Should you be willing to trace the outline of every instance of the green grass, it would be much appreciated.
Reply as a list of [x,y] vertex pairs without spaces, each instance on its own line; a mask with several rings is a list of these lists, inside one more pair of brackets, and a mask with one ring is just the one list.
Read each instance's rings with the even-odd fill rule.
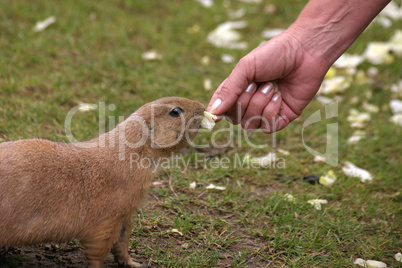
[[[357,179],[346,177],[341,170],[341,164],[333,168],[339,180],[331,189],[307,184],[300,180],[284,182],[276,180],[278,172],[284,176],[301,177],[307,174],[321,175],[332,168],[325,164],[313,162],[313,157],[304,148],[301,138],[301,130],[304,120],[322,106],[314,100],[298,120],[276,135],[277,146],[292,153],[288,156],[279,155],[286,160],[286,169],[211,168],[193,164],[184,172],[179,168],[166,170],[156,179],[163,183],[153,187],[141,211],[134,218],[132,244],[136,256],[144,260],[152,258],[154,265],[160,267],[352,267],[354,259],[358,257],[384,261],[390,267],[401,267],[394,259],[394,254],[402,250],[401,227],[401,194],[397,195],[402,189],[401,127],[388,122],[391,114],[388,104],[393,95],[388,88],[402,77],[401,59],[397,59],[393,64],[377,66],[379,73],[373,84],[353,85],[342,97],[339,107],[339,161],[350,161],[369,170],[375,176],[372,184],[363,184]],[[127,116],[143,104],[160,97],[177,95],[207,103],[213,92],[203,90],[203,80],[208,77],[216,88],[236,64],[225,64],[220,59],[220,54],[229,53],[239,60],[249,50],[229,50],[215,48],[206,42],[206,35],[219,24],[228,20],[227,9],[245,8],[247,12],[243,19],[248,21],[248,27],[241,31],[250,48],[257,46],[262,39],[259,33],[268,28],[283,28],[289,26],[307,1],[268,1],[278,6],[275,14],[264,14],[264,6],[269,3],[247,4],[236,1],[215,1],[214,8],[208,9],[193,1],[19,1],[0,2],[0,141],[38,137],[59,141],[67,141],[64,131],[64,119],[69,110],[80,102],[116,104],[116,111],[107,111],[106,116]],[[365,127],[368,137],[355,145],[345,143],[354,131],[346,120],[350,107],[362,110],[361,105],[364,100],[381,107],[380,113],[372,114],[372,121]],[[361,54],[369,41],[387,41],[402,25],[401,20],[385,30],[374,23],[350,49],[350,53]],[[73,126],[74,135],[79,141],[97,136],[98,128],[97,111],[76,114]],[[308,144],[318,151],[323,151],[325,144],[326,121],[308,127],[305,133]],[[221,156],[233,158],[235,154],[259,156],[268,153],[272,148],[259,149],[251,148],[242,136]],[[39,34],[32,31],[35,23],[54,14],[58,21]],[[152,48],[164,55],[161,61],[143,61],[141,54]],[[271,144],[273,136],[253,132],[250,137],[254,143]],[[305,202],[313,198],[323,198],[329,200],[320,212]],[[204,188],[211,183],[228,187],[225,191],[208,191]],[[298,199],[295,204],[284,201],[284,193],[291,193]],[[207,142],[212,134],[202,133],[197,137],[197,143]],[[206,66],[201,64],[202,56],[209,56],[211,63]],[[222,144],[228,139],[225,132],[216,137]],[[195,158],[198,151],[192,148],[186,158]],[[190,181],[197,181],[197,189],[189,190]],[[367,70],[371,65],[365,62],[358,69]],[[359,103],[351,103],[352,96],[359,96]],[[223,122],[216,127],[221,128],[229,127],[229,123]],[[172,228],[178,229],[183,235],[171,233]],[[190,33],[190,29],[198,27],[199,31]],[[236,138],[243,131],[236,129]],[[372,97],[365,94],[372,91]]]

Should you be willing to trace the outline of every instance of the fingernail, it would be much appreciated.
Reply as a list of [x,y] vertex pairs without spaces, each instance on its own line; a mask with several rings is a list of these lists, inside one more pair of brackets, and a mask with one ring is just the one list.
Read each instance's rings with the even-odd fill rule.
[[261,91],[263,94],[267,94],[269,92],[273,89],[273,84],[270,82],[269,82],[265,84],[261,90]]
[[250,83],[245,91],[248,93],[252,92],[254,89],[254,87],[257,85],[253,82],[251,83]]
[[218,98],[218,100],[217,98],[211,107],[210,113],[214,114],[217,110],[221,104],[222,103],[221,99]]
[[276,92],[273,96],[272,100],[275,102],[277,102],[279,99],[281,94],[278,92]]

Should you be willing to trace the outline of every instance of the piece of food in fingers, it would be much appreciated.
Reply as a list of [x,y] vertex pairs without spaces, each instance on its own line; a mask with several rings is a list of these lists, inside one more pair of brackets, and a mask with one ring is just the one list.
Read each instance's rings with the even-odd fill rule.
[[215,119],[216,121],[218,117],[215,115],[208,112],[204,111],[204,117],[201,122],[201,126],[209,130],[212,130],[215,125]]

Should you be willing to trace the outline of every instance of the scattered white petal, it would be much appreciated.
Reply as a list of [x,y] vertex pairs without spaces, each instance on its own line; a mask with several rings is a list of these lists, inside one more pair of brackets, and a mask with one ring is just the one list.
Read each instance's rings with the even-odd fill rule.
[[366,263],[367,268],[387,268],[387,266],[384,262],[372,260],[367,260]]
[[279,148],[277,148],[277,151],[282,154],[286,155],[290,155],[290,152],[286,150]]
[[367,74],[369,77],[374,77],[378,75],[379,71],[376,67],[370,67],[369,69],[368,67]]
[[394,84],[393,84],[390,86],[391,92],[396,93],[393,95],[396,95],[398,97],[402,97],[402,80],[399,80],[398,83]]
[[158,186],[163,184],[163,182],[159,181],[154,181],[153,184],[154,186]]
[[325,156],[317,155],[316,155],[313,160],[315,162],[325,162],[326,160]]
[[170,233],[171,232],[172,233],[176,233],[180,235],[180,236],[184,236],[182,235],[184,234],[177,229],[171,229]]
[[201,64],[205,66],[209,65],[210,63],[210,58],[207,56],[203,56],[201,59]]
[[56,22],[56,18],[53,16],[50,17],[42,21],[37,22],[33,30],[35,32],[40,32],[44,30],[50,25]]
[[402,56],[402,30],[397,30],[393,37],[390,39],[389,44],[390,48],[396,55],[401,56]]
[[324,105],[326,105],[334,102],[334,100],[330,98],[324,96],[318,95],[316,97],[317,101]]
[[367,262],[365,260],[361,258],[357,258],[354,262],[354,264],[364,267],[366,267],[365,263]]
[[207,189],[213,189],[220,190],[224,190],[227,188],[223,186],[217,186],[213,184],[209,184],[206,188]]
[[196,182],[192,182],[189,184],[189,188],[192,190],[194,190],[196,187]]
[[393,115],[390,119],[390,123],[391,122],[400,126],[402,126],[402,114],[397,114]]
[[364,57],[359,55],[344,54],[333,64],[336,68],[345,69],[351,68],[355,69],[358,65],[364,61]]
[[213,0],[195,0],[198,2],[203,6],[208,8],[212,7],[213,4]]
[[207,41],[211,44],[217,47],[227,48],[232,49],[243,49],[247,48],[247,42],[240,42],[241,34],[234,29],[238,29],[243,28],[247,26],[247,22],[243,21],[229,21],[219,25],[216,29],[210,32],[207,37]]
[[261,36],[264,38],[270,39],[280,34],[286,30],[282,29],[270,29],[272,30],[267,30],[262,32]]
[[347,122],[348,121],[352,123],[358,123],[362,124],[363,123],[371,120],[371,116],[369,113],[363,112],[362,113],[357,110],[353,108],[349,111],[349,114],[347,118]]
[[364,123],[358,122],[354,122],[349,125],[353,128],[357,128],[361,129],[366,127]]
[[288,201],[289,202],[295,203],[296,201],[295,197],[291,194],[286,193],[284,196],[284,200]]
[[204,79],[203,85],[205,90],[210,91],[212,88],[212,82],[211,80],[207,78],[208,79]]
[[398,262],[402,262],[402,253],[399,252],[395,254],[395,260],[400,261]]
[[344,166],[342,169],[345,175],[349,177],[358,178],[360,178],[361,182],[371,182],[373,179],[372,175],[366,170],[365,170],[354,165],[353,163],[346,161]]
[[391,109],[394,114],[401,113],[402,113],[402,101],[397,99],[394,99],[390,101],[390,105]]
[[96,104],[80,103],[78,109],[78,110],[83,112],[88,111],[94,110],[97,109],[98,106]]
[[324,80],[320,88],[318,93],[321,94],[325,94],[323,95],[330,94],[344,92],[344,91],[351,86],[350,80],[343,76],[336,76],[332,78],[324,79]]
[[378,113],[379,111],[379,107],[375,105],[371,104],[367,102],[363,102],[362,106],[364,110],[365,109],[367,112],[374,113]]
[[259,157],[251,158],[249,161],[254,164],[258,165],[262,167],[271,167],[273,163],[277,160],[276,153],[272,152],[269,153],[261,157]]
[[392,22],[391,19],[388,18],[384,16],[379,16],[373,21],[377,22],[385,28],[388,28],[392,26]]
[[320,210],[322,209],[322,204],[327,204],[328,202],[327,200],[323,199],[313,199],[306,202],[312,205],[314,205],[315,209]]
[[246,10],[243,8],[236,10],[230,10],[229,9],[228,14],[231,19],[239,19],[245,15],[246,14]]
[[207,129],[212,130],[215,125],[215,121],[217,118],[217,116],[205,111],[204,112],[204,116],[201,122],[201,126]]
[[384,64],[393,62],[394,58],[393,57],[390,53],[391,49],[391,47],[388,43],[382,42],[372,42],[370,43],[369,43],[366,49],[363,54],[366,59],[371,63],[376,65],[380,64]]
[[160,60],[164,57],[155,50],[150,50],[148,51],[147,51],[142,54],[142,58],[145,60],[150,60],[148,61],[156,60]]
[[394,20],[397,20],[402,18],[402,7],[399,7],[395,2],[391,1],[382,11],[379,15],[388,17]]
[[232,55],[227,54],[223,54],[222,53],[221,58],[224,63],[232,63],[236,60],[235,59]]
[[319,179],[319,183],[327,187],[332,187],[332,186],[335,182],[337,178],[333,170],[329,170],[325,176],[321,176]]
[[362,139],[366,137],[366,132],[364,131],[358,130],[354,132],[353,135],[349,138],[347,142],[350,144],[354,144],[361,140]]

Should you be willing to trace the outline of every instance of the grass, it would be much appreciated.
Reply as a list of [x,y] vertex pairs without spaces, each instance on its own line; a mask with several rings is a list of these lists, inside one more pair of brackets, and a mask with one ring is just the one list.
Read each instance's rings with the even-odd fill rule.
[[[307,117],[322,107],[316,100],[311,103],[301,117],[275,136],[256,133],[250,135],[251,142],[270,145],[275,138],[279,147],[291,152],[290,156],[279,155],[285,159],[286,168],[261,169],[257,168],[212,168],[199,152],[214,154],[208,148],[202,151],[192,148],[185,159],[201,159],[207,163],[206,167],[192,163],[188,169],[174,168],[165,171],[155,180],[161,183],[153,187],[141,211],[134,218],[132,244],[135,256],[143,260],[152,258],[153,265],[160,267],[352,267],[354,259],[358,257],[384,261],[390,267],[402,267],[394,259],[394,254],[402,250],[401,227],[401,174],[401,127],[388,122],[391,114],[388,104],[393,95],[388,88],[402,77],[402,66],[399,58],[391,64],[376,66],[380,72],[373,83],[360,85],[354,81],[349,90],[343,94],[339,107],[339,161],[350,161],[374,174],[374,183],[364,184],[357,179],[346,177],[341,170],[341,164],[333,168],[339,180],[330,188],[307,184],[302,180],[280,181],[277,175],[300,177],[307,174],[321,175],[332,168],[322,163],[316,163],[303,146],[301,138],[302,124]],[[38,137],[59,141],[67,141],[64,131],[64,119],[69,110],[81,102],[115,104],[115,111],[106,111],[106,116],[128,115],[143,104],[159,97],[177,95],[207,103],[213,92],[203,90],[203,79],[210,78],[215,89],[229,73],[236,63],[226,64],[220,60],[220,54],[229,53],[239,60],[249,50],[231,50],[216,48],[206,42],[206,35],[219,24],[228,20],[227,9],[245,8],[249,26],[241,31],[251,50],[261,42],[260,32],[268,28],[284,28],[290,25],[304,5],[305,1],[269,1],[277,7],[275,14],[266,14],[263,10],[268,3],[248,4],[237,1],[216,1],[213,8],[205,8],[193,1],[28,1],[18,0],[0,4],[3,8],[0,19],[0,141]],[[345,143],[354,131],[346,120],[350,107],[362,110],[361,105],[364,100],[381,107],[380,113],[372,114],[372,121],[366,126],[367,138],[354,145]],[[361,54],[369,41],[387,41],[402,24],[399,20],[386,30],[377,24],[371,25],[348,52]],[[76,114],[72,131],[79,141],[98,136],[98,119],[96,111]],[[273,148],[256,149],[246,143],[242,130],[235,128],[235,143],[217,156],[233,159],[236,154],[264,155]],[[305,129],[307,143],[316,150],[323,151],[325,146],[326,121]],[[31,31],[35,23],[54,14],[58,21],[39,34]],[[164,55],[161,61],[144,61],[141,57],[142,53],[153,48]],[[329,200],[320,212],[305,202],[314,198],[323,198]],[[209,191],[204,188],[210,183],[226,186],[225,191]],[[200,133],[196,142],[203,143],[210,141],[211,133]],[[295,204],[284,200],[284,193],[291,193],[298,199]],[[216,136],[223,145],[228,138],[227,131]],[[203,56],[211,58],[208,66],[200,64]],[[191,191],[188,184],[192,181],[197,182],[197,188]],[[223,122],[216,126],[221,129],[228,128],[230,124]],[[367,70],[371,65],[365,62],[358,69]],[[351,101],[354,96],[361,98],[356,104]],[[178,229],[182,234],[172,233],[171,229]]]

